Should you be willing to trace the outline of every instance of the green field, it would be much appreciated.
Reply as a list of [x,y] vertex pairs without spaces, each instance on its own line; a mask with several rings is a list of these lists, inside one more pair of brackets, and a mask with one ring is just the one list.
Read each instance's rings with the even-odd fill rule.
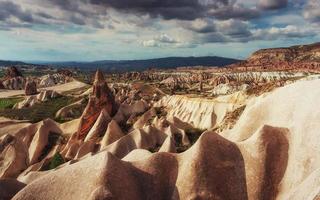
[[[22,120],[27,120],[33,123],[38,122],[44,119],[51,118],[51,119],[55,119],[55,115],[57,111],[63,107],[72,103],[73,103],[79,99],[72,98],[74,97],[63,96],[55,99],[53,99],[40,103],[28,108],[16,109],[11,109],[14,104],[14,100],[3,99],[1,102],[0,107],[0,116],[6,117],[11,119]],[[20,100],[16,100],[17,103]]]
[[23,100],[21,99],[23,98],[0,98],[0,110],[6,109],[10,109],[17,103]]

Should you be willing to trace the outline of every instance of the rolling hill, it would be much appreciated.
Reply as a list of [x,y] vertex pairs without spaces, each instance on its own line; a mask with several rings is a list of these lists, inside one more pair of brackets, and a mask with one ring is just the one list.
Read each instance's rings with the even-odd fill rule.
[[149,68],[168,69],[184,66],[217,66],[219,67],[239,62],[239,60],[228,58],[212,56],[205,57],[172,57],[152,59],[142,60],[121,60],[117,61],[113,60],[107,60],[88,62],[55,62],[41,63],[58,67],[77,67],[83,70],[89,70],[99,68],[105,71],[116,71],[120,72],[127,71],[141,71],[145,70]]

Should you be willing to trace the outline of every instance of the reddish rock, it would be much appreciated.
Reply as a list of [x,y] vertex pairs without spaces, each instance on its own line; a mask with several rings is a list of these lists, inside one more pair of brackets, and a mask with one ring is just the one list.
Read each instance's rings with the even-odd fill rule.
[[35,82],[33,81],[28,81],[25,86],[25,95],[30,96],[28,95],[33,95],[37,94],[37,86]]
[[5,89],[5,88],[1,80],[0,81],[0,89]]
[[5,76],[7,79],[10,78],[11,78],[20,77],[18,76],[22,77],[22,74],[21,73],[16,67],[12,66],[10,67],[8,67],[6,71]]
[[60,69],[59,68],[58,73],[64,75],[68,77],[72,77],[73,75],[72,71],[71,71],[67,69]]
[[96,73],[93,88],[93,93],[89,100],[89,101],[82,115],[76,138],[79,140],[83,140],[93,126],[100,114],[103,109],[111,116],[114,116],[117,110],[114,96],[111,91],[106,82],[104,76],[102,72],[98,70]]
[[259,50],[255,52],[246,60],[235,64],[229,65],[229,69],[240,71],[258,71],[283,70],[287,70],[309,72],[320,72],[320,43],[313,43],[315,44],[295,46],[284,48],[277,48],[265,49]]

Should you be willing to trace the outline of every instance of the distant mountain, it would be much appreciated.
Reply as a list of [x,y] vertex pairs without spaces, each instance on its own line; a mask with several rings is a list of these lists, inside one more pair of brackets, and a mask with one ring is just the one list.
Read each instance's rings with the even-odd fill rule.
[[7,66],[22,65],[29,65],[29,64],[19,61],[10,61],[0,60],[0,66]]
[[116,71],[120,72],[129,71],[141,71],[145,70],[149,68],[168,69],[179,67],[188,66],[190,67],[195,66],[215,66],[219,67],[232,64],[241,61],[234,59],[221,57],[211,56],[205,57],[172,57],[152,59],[142,60],[122,60],[118,61],[110,60],[106,60],[90,62],[61,62],[41,63],[51,65],[58,67],[77,67],[83,70],[90,70],[94,69],[99,68],[106,71]]

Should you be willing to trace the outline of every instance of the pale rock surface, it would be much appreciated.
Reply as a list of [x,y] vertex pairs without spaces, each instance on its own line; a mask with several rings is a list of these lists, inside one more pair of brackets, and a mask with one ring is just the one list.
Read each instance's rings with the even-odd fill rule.
[[75,116],[76,112],[78,112],[86,101],[84,98],[80,100],[66,106],[57,111],[56,115],[54,116],[57,118],[65,119],[72,118]]
[[43,149],[44,149],[48,142],[48,136],[53,133],[56,134],[62,134],[62,132],[58,125],[53,121],[49,119],[42,121],[40,126],[33,138],[29,148],[29,155],[30,163],[33,164],[37,162],[41,154]]
[[165,152],[176,153],[176,149],[174,139],[173,141],[172,137],[167,137],[165,141],[163,143],[161,147],[158,152]]
[[49,90],[46,90],[42,91],[38,94],[34,95],[26,96],[24,100],[16,104],[15,104],[14,108],[17,109],[25,108],[26,107],[30,107],[38,103],[39,103],[52,99],[57,98],[61,96],[62,95],[56,92],[57,91]]
[[106,131],[101,142],[101,149],[102,149],[107,146],[118,140],[122,137],[124,136],[124,134],[119,126],[115,120],[111,120],[111,122],[109,123]]
[[107,111],[108,110],[103,109],[100,114],[93,126],[88,133],[84,141],[86,142],[87,141],[101,137],[103,133],[107,130],[108,125],[111,120],[111,118]]
[[[169,115],[165,118],[157,116],[157,112],[153,107],[143,114],[133,131],[104,147],[97,153],[98,138],[93,138],[85,142],[73,139],[78,135],[73,134],[62,155],[69,159],[77,158],[45,174],[31,171],[18,178],[29,184],[12,199],[129,199],[223,199],[247,200],[272,199],[278,200],[301,199],[317,199],[320,191],[319,185],[320,153],[319,147],[320,113],[318,109],[320,102],[320,80],[313,80],[294,83],[265,94],[259,97],[250,97],[249,102],[244,101],[245,96],[240,92],[211,100],[195,99],[180,96],[164,97],[159,103],[159,107],[164,106]],[[58,125],[50,121],[44,126],[45,121],[21,129],[9,136],[2,136],[0,142],[6,150],[0,152],[9,170],[0,169],[0,172],[19,175],[18,170],[9,166],[14,162],[26,159],[35,160],[39,155],[39,151],[45,143],[46,131],[57,129],[58,130],[72,132],[73,126],[69,129],[64,125]],[[180,154],[172,153],[175,149],[173,138],[177,134],[184,135],[183,130],[187,129],[191,124],[198,128],[211,129],[221,122],[226,113],[245,104],[246,107],[235,126],[230,130],[223,131],[218,134],[212,131],[207,131],[202,134],[195,144],[186,151]],[[129,106],[121,111],[125,119],[130,111]],[[16,152],[21,152],[20,159],[12,160]],[[38,163],[29,168],[37,169],[44,163]],[[11,141],[21,141],[19,147],[15,146]],[[112,122],[116,127],[116,119],[108,124],[107,133]],[[16,164],[23,171],[27,166]],[[156,151],[160,148],[159,153],[150,153]],[[27,150],[18,148],[25,146]],[[29,149],[30,157],[26,156]],[[106,137],[112,133],[103,135]]]
[[166,96],[161,99],[155,106],[159,106],[159,107],[163,106],[167,108],[168,112],[168,119],[175,117],[179,119],[184,122],[188,123],[193,126],[200,129],[209,129],[214,127],[218,124],[221,123],[226,113],[231,111],[240,106],[236,103],[228,101],[225,102],[223,101],[212,99],[208,99],[190,98],[183,96]]
[[298,190],[303,193],[297,194],[297,188],[302,183],[310,176],[314,176],[312,173],[320,168],[320,151],[319,146],[320,130],[320,113],[318,108],[320,104],[320,80],[302,81],[277,89],[273,92],[267,95],[263,95],[250,101],[234,128],[221,134],[233,141],[242,141],[244,142],[254,136],[254,133],[266,124],[276,127],[283,127],[288,129],[286,136],[289,145],[287,163],[285,166],[285,172],[281,181],[278,186],[279,193],[276,199],[289,199],[294,193],[305,199],[310,195],[307,191],[317,190],[316,187],[312,188],[308,188],[306,192],[302,190]]

